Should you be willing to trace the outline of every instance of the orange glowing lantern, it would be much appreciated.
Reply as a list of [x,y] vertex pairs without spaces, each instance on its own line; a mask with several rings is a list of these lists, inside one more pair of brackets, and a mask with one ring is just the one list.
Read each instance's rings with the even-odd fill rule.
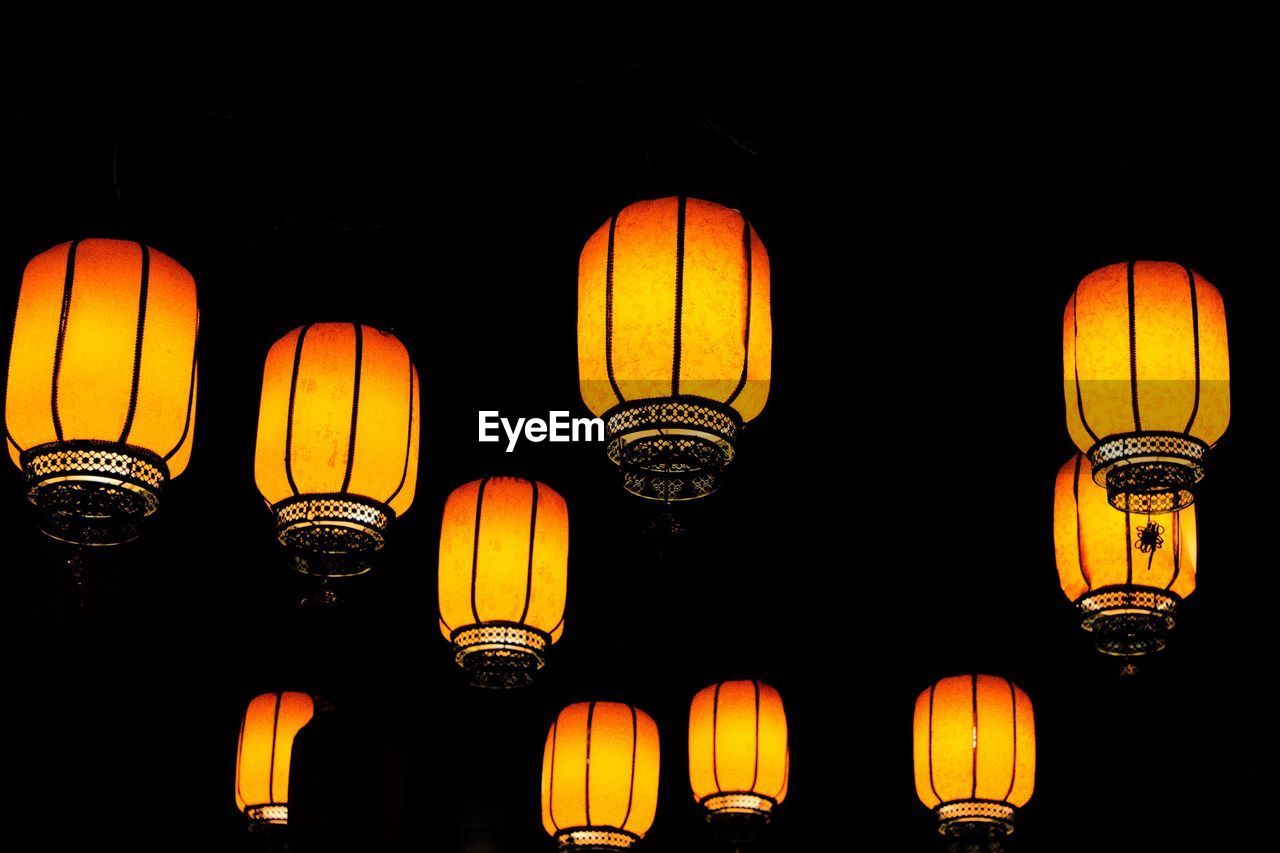
[[604,420],[607,455],[623,470],[625,488],[642,497],[670,501],[698,498],[716,490],[722,469],[733,459],[739,429],[761,412],[768,396],[771,366],[770,279],[767,251],[743,213],[712,203],[682,196],[632,203],[613,216],[587,242],[579,259],[578,334],[579,389],[588,408]]
[[988,837],[996,838],[1013,832],[1015,811],[1027,803],[1033,793],[1035,769],[1035,738],[1032,705],[1026,694],[1008,679],[989,675],[965,675],[943,678],[921,694],[916,701],[913,728],[915,786],[920,800],[937,814],[940,832],[956,838]]
[[615,850],[630,848],[650,830],[656,813],[659,778],[659,737],[656,725],[650,716],[630,705],[611,702],[589,702],[570,705],[560,712],[548,735],[543,758],[541,792],[543,826],[547,833],[555,838],[562,850]]
[[1135,656],[1161,650],[1173,625],[1177,605],[1195,589],[1197,538],[1195,505],[1174,513],[1150,515],[1115,511],[1109,503],[1106,490],[1092,481],[1085,458],[1078,453],[1059,470],[1055,485],[1054,518],[1055,552],[1060,583],[1064,592],[1079,607],[1083,627],[1095,635],[1097,648],[1106,655]]
[[780,694],[773,688],[756,680],[727,681],[704,688],[692,700],[689,727],[689,773],[694,796],[718,834],[726,840],[750,841],[770,819],[775,807],[784,800],[789,781],[789,746],[786,716]]
[[1225,432],[1230,416],[1228,345],[1223,301],[1215,287],[1188,267],[1172,263],[1143,261],[1105,266],[1082,279],[1064,311],[1063,356],[1067,424],[1074,443],[1088,456],[1096,482],[1106,487],[1111,505],[1118,509],[1139,512],[1173,512],[1193,502],[1207,452]]
[[446,499],[439,548],[439,600],[441,632],[453,645],[456,660],[476,686],[507,687],[526,685],[544,664],[546,651],[563,633],[568,559],[568,512],[563,497],[541,482],[509,477],[489,477],[457,487]]
[[237,808],[246,815],[253,831],[288,823],[289,780],[293,743],[297,734],[323,707],[308,693],[285,691],[260,694],[249,702],[243,719],[238,740],[234,792]]
[[255,472],[258,489],[275,514],[277,535],[301,572],[328,577],[357,575],[370,570],[374,553],[382,549],[391,521],[412,505],[417,477],[420,422],[419,376],[405,346],[392,334],[355,323],[313,323],[291,331],[272,346],[265,363],[257,434]]
[[195,283],[189,272],[168,256],[141,243],[110,239],[84,239],[58,245],[32,258],[24,271],[10,354],[5,415],[10,456],[26,476],[28,498],[37,509],[42,529],[51,537],[80,545],[109,545],[136,538],[140,521],[157,510],[164,486],[186,468],[191,450],[196,389],[196,343],[199,318]]

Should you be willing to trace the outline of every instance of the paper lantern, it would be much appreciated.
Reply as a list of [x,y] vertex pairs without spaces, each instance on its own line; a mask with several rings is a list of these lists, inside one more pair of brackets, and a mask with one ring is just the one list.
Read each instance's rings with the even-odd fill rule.
[[579,259],[578,356],[581,396],[590,410],[604,420],[607,455],[622,469],[626,489],[641,496],[670,502],[701,497],[717,489],[722,469],[733,459],[739,430],[762,411],[769,393],[771,348],[769,259],[764,247],[743,213],[712,203],[682,196],[632,203],[613,216],[587,242]]
[[570,705],[560,712],[547,737],[542,766],[541,800],[543,829],[555,838],[562,850],[617,850],[631,847],[650,830],[656,813],[659,778],[659,739],[656,724],[647,714],[628,704],[609,702],[589,702]]
[[1173,512],[1193,502],[1207,452],[1225,432],[1230,416],[1228,347],[1223,301],[1217,289],[1188,267],[1172,263],[1143,261],[1106,266],[1081,280],[1066,308],[1064,319],[1064,374],[1067,423],[1073,441],[1089,458],[1096,481],[1106,487],[1113,507],[1138,512]]
[[289,780],[293,743],[297,734],[321,709],[314,698],[306,693],[285,691],[260,694],[249,702],[243,718],[238,739],[234,791],[237,808],[245,814],[254,830],[288,824]]
[[446,500],[441,530],[439,556],[439,600],[441,633],[453,644],[456,662],[470,675],[473,685],[489,687],[512,687],[530,683],[535,673],[544,665],[546,651],[563,633],[568,557],[568,511],[563,497],[544,483],[514,477],[489,477],[457,487]]
[[199,319],[195,283],[190,273],[167,255],[138,242],[108,239],[85,239],[59,244],[30,260],[23,275],[10,352],[5,416],[10,457],[25,473],[28,498],[37,510],[43,531],[54,538],[80,545],[110,545],[136,538],[141,520],[157,511],[165,485],[186,468],[191,452],[196,390],[196,342]]
[[1035,769],[1035,738],[1032,705],[1027,695],[1007,678],[987,675],[964,675],[943,678],[917,697],[913,728],[915,787],[920,800],[937,814],[940,832],[955,837],[983,836],[996,838],[1013,832],[1015,811],[1027,803],[1033,793]]
[[773,688],[756,680],[726,681],[704,688],[692,700],[689,725],[689,774],[695,800],[701,805],[719,836],[730,841],[751,841],[770,819],[776,806],[784,800],[789,778],[789,746],[786,716],[780,694]]
[[1162,649],[1173,626],[1177,605],[1195,589],[1197,538],[1195,506],[1190,506],[1179,512],[1150,515],[1116,511],[1109,503],[1106,490],[1093,481],[1084,456],[1077,454],[1060,469],[1055,483],[1054,524],[1056,562],[1062,590],[1079,608],[1083,627],[1094,634],[1098,650],[1108,655],[1137,656]]
[[383,547],[392,520],[412,506],[417,476],[420,422],[419,377],[406,348],[393,334],[355,323],[313,323],[291,331],[272,346],[265,363],[257,433],[255,472],[258,489],[275,514],[278,539],[289,550],[298,571],[328,577],[360,574],[371,569],[373,555]]

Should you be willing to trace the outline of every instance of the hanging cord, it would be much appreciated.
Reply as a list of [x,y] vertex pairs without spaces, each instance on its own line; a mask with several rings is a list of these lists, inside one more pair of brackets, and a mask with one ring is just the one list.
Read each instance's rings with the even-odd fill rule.
[[69,544],[65,564],[69,572],[74,585],[78,606],[82,611],[86,606],[84,560],[84,550],[82,546],[74,544]]

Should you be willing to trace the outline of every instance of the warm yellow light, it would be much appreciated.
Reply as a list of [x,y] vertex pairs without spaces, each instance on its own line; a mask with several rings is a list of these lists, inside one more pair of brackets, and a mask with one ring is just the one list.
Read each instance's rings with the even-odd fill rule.
[[1205,453],[1224,434],[1230,415],[1228,346],[1223,300],[1215,287],[1189,268],[1172,263],[1143,261],[1105,266],[1082,279],[1064,312],[1063,355],[1067,423],[1073,441],[1090,459],[1099,482],[1108,486],[1113,506],[1139,511],[1170,511],[1191,503]]
[[250,701],[243,718],[238,741],[234,793],[237,807],[256,824],[286,824],[288,816],[288,790],[293,741],[298,732],[313,718],[316,708],[312,697],[305,693],[287,691],[261,694]]
[[[681,196],[634,203],[624,208],[598,229],[584,247],[579,264],[578,343],[580,389],[585,404],[605,421],[610,456],[624,468],[627,488],[641,496],[675,500],[697,497],[715,488],[715,473],[732,458],[737,429],[760,414],[768,397],[771,365],[770,281],[768,255],[744,214],[717,204]],[[673,430],[686,443],[654,445],[653,429]],[[679,401],[680,407],[664,406],[664,402]]]
[[1195,589],[1197,538],[1195,505],[1177,512],[1151,515],[1116,510],[1109,504],[1106,490],[1093,481],[1088,461],[1078,453],[1059,470],[1055,484],[1054,519],[1055,553],[1060,584],[1066,595],[1080,606],[1085,628],[1095,632],[1101,652],[1131,656],[1163,648],[1167,631],[1172,627],[1176,604]]
[[722,825],[731,833],[749,837],[757,824],[768,820],[774,807],[784,799],[788,782],[789,752],[787,721],[781,697],[774,688],[755,680],[723,682],[704,688],[692,700],[689,723],[689,774],[694,797],[708,812],[708,818]]
[[[10,458],[26,472],[32,501],[39,506],[58,503],[65,514],[70,502],[51,498],[57,490],[94,488],[100,493],[97,512],[139,517],[155,511],[164,482],[184,472],[191,454],[196,390],[196,342],[199,317],[194,279],[181,265],[163,253],[136,242],[107,239],[84,239],[58,245],[32,258],[24,271],[10,354],[5,414]],[[45,521],[49,534],[87,544],[103,544],[131,537],[134,531],[87,530],[66,517]]]
[[966,675],[943,678],[921,694],[916,702],[913,729],[915,785],[920,800],[939,815],[941,831],[955,833],[976,826],[1011,832],[1015,809],[1028,803],[1034,787],[1035,761],[1034,715],[1028,695],[1007,679],[988,675]]
[[572,704],[561,711],[547,737],[543,760],[541,793],[543,825],[548,834],[556,837],[562,849],[627,849],[648,832],[655,818],[659,776],[659,739],[656,724],[647,714],[629,705],[609,701]]
[[457,487],[446,500],[440,536],[438,585],[441,633],[454,644],[457,662],[469,671],[475,683],[485,686],[513,686],[528,683],[534,671],[543,665],[545,648],[559,640],[563,631],[568,559],[568,513],[564,498],[544,483],[519,478],[489,477]]
[[404,345],[392,334],[355,323],[313,323],[292,331],[270,347],[264,370],[256,444],[255,473],[258,490],[275,511],[282,541],[306,555],[298,568],[322,574],[351,574],[369,569],[368,561],[356,558],[380,547],[391,520],[411,506],[416,486],[421,416],[418,374]]

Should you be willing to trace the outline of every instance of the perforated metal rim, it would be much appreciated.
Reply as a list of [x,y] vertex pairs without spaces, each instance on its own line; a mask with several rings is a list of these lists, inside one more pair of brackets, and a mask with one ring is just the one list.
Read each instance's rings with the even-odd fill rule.
[[523,624],[497,621],[475,625],[463,626],[452,632],[451,638],[456,662],[467,674],[473,686],[489,688],[511,688],[528,685],[545,663],[545,652],[552,642],[548,634]]
[[144,448],[113,442],[86,440],[73,440],[36,446],[23,452],[20,461],[27,484],[27,498],[36,509],[42,531],[51,538],[85,546],[106,546],[124,543],[137,537],[142,521],[158,509],[162,492],[169,479],[167,464],[160,456]]
[[1013,831],[1016,809],[1011,805],[1002,801],[979,799],[970,799],[942,803],[934,808],[939,821],[938,828],[939,833],[953,837],[970,834],[1010,835]]
[[373,558],[384,546],[395,513],[382,503],[358,496],[343,494],[316,494],[293,497],[274,505],[277,538],[290,553],[294,568],[301,573],[325,577],[347,577],[365,573],[373,568]]
[[626,490],[643,498],[667,502],[690,500],[706,496],[718,489],[722,472],[735,456],[735,443],[743,422],[735,410],[716,401],[698,397],[629,401],[604,413],[606,454],[621,470]]
[[1139,513],[1162,513],[1178,511],[1194,503],[1197,485],[1204,475],[1203,463],[1209,450],[1208,445],[1196,438],[1180,433],[1156,431],[1146,431],[1105,437],[1099,441],[1086,453],[1092,465],[1095,482],[1107,488],[1109,501],[1116,509]]
[[263,804],[246,806],[245,813],[250,822],[252,828],[264,826],[282,826],[287,824],[288,818],[288,804]]
[[614,827],[579,827],[560,830],[555,837],[561,850],[585,851],[610,851],[631,848],[639,840],[639,836]]
[[1167,590],[1137,586],[1109,586],[1094,590],[1078,599],[1077,606],[1081,614],[1081,627],[1093,634],[1098,652],[1112,656],[1131,657],[1154,653],[1166,647],[1168,634],[1174,627],[1177,607],[1181,600],[1179,596]]

